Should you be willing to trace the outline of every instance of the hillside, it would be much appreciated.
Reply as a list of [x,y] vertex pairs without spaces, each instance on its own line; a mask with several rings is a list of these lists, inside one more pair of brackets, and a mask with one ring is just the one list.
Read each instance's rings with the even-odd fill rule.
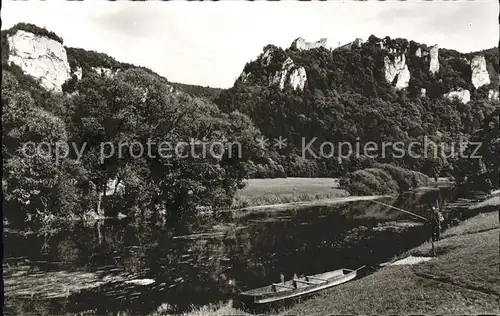
[[[36,219],[48,221],[60,218],[76,218],[88,215],[97,216],[117,216],[118,212],[133,217],[155,217],[162,214],[173,221],[191,218],[200,206],[212,208],[229,207],[236,190],[242,187],[248,161],[257,162],[261,159],[255,140],[260,134],[248,117],[237,112],[222,113],[216,105],[205,98],[197,97],[201,93],[206,97],[210,90],[172,83],[147,68],[119,62],[106,54],[63,46],[63,40],[54,33],[30,24],[21,23],[2,33],[2,105],[3,145],[2,149],[4,168],[2,183],[6,207],[5,218],[10,222],[20,223]],[[228,143],[238,143],[246,156],[232,155]],[[221,144],[207,156],[206,147]],[[204,141],[191,143],[191,139]],[[26,146],[31,142],[35,147]]]
[[[403,142],[422,141],[424,136],[430,137],[432,141],[449,143],[468,136],[480,127],[481,122],[498,106],[498,48],[467,54],[418,43],[404,39],[378,38],[372,35],[364,44],[360,39],[332,50],[327,49],[320,43],[308,43],[298,38],[287,50],[268,44],[256,59],[246,64],[240,76],[232,88],[222,92],[216,102],[223,111],[237,110],[249,115],[264,135],[271,139],[282,137],[288,139],[288,146],[283,150],[274,150],[273,159],[284,167],[287,175],[296,176],[338,176],[346,172],[369,166],[375,161],[393,163],[432,175],[437,172],[444,176],[450,175],[451,161],[446,160],[411,158],[406,155],[401,159],[395,159],[389,153],[385,158],[349,157],[338,157],[347,154],[345,149],[331,153],[329,143],[324,157],[317,157],[308,150],[304,156],[304,145],[317,138],[311,146],[313,153],[318,153],[323,142],[339,143],[348,142],[353,145],[359,141],[361,148],[368,142]],[[446,153],[452,148],[445,148]]]
[[[499,315],[498,294],[499,277],[498,272],[499,260],[496,254],[499,244],[498,236],[499,230],[498,214],[491,212],[477,215],[444,232],[442,239],[435,244],[438,250],[437,256],[427,261],[411,265],[407,264],[389,265],[371,274],[358,279],[323,291],[308,298],[304,298],[273,307],[264,311],[270,315],[351,315],[358,314],[364,315],[411,314],[425,315],[432,314],[454,315],[461,314],[488,314]],[[237,308],[231,301],[224,304],[214,304],[203,306],[184,315],[190,316],[255,315],[255,310],[247,311]],[[429,256],[430,248],[429,243],[424,244],[409,250],[407,254],[418,256]],[[153,315],[165,315],[159,312]]]
[[[306,315],[351,314],[355,313],[370,314],[499,314],[498,293],[499,278],[498,273],[499,260],[496,254],[499,245],[498,234],[498,214],[488,213],[476,216],[445,232],[443,239],[435,244],[439,252],[436,258],[429,261],[411,266],[389,266],[366,277],[327,291],[321,295],[301,303],[279,314],[284,315]],[[425,244],[409,251],[410,253],[422,256],[422,250],[428,255],[430,244]]]
[[171,84],[175,87],[188,93],[194,96],[207,99],[208,100],[213,101],[217,99],[220,94],[223,90],[224,89],[219,88],[215,88],[206,86],[206,87],[195,85],[181,83],[173,82]]
[[[170,82],[150,69],[121,62],[103,53],[68,47],[57,34],[31,24],[21,23],[1,33],[2,53],[2,108],[4,172],[2,182],[6,204],[13,210],[10,220],[80,216],[89,212],[116,217],[118,209],[132,216],[167,215],[173,220],[194,216],[200,208],[228,208],[246,178],[289,177],[347,177],[357,170],[366,169],[363,186],[374,186],[379,179],[405,178],[398,182],[411,186],[424,176],[404,169],[410,169],[430,175],[449,175],[458,170],[464,180],[470,169],[465,162],[456,167],[456,153],[450,143],[462,137],[478,139],[487,134],[484,160],[474,165],[474,173],[494,177],[497,172],[493,149],[500,139],[493,129],[484,126],[497,124],[492,116],[498,107],[498,57],[493,49],[466,54],[399,39],[370,37],[366,44],[358,40],[331,51],[325,48],[325,42],[311,43],[299,38],[287,50],[268,44],[257,59],[248,63],[233,88],[224,90]],[[354,155],[343,148],[332,148],[339,142],[363,146],[369,142],[401,142],[404,146],[428,136],[434,142],[445,142],[444,157],[411,157],[406,150],[389,147],[385,156]],[[162,156],[159,147],[149,151],[133,149],[132,142],[144,147],[150,140],[155,144],[166,141],[176,147],[193,139],[209,145],[226,141],[215,155],[200,158],[197,154],[207,146],[199,143],[179,147],[182,154]],[[27,155],[25,145],[29,142],[49,144]],[[387,168],[400,174],[388,175],[377,163],[397,165],[404,168]],[[231,155],[232,144],[240,145],[242,155]],[[285,146],[276,147],[272,138],[286,138]],[[125,144],[125,152],[115,153],[120,144]],[[267,147],[257,141],[265,137],[269,139]],[[389,190],[403,189],[394,183]],[[422,148],[417,148],[418,154],[426,154]],[[105,153],[104,143],[111,152]],[[308,151],[303,146],[310,143]]]

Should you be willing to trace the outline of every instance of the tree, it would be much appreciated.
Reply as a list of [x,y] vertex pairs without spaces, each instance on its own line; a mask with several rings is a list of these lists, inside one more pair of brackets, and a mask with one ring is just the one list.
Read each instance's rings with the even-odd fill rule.
[[487,117],[484,122],[482,128],[477,131],[470,139],[470,144],[465,150],[461,158],[456,161],[454,169],[455,178],[459,184],[468,186],[477,190],[488,191],[498,187],[499,181],[499,163],[498,156],[500,153],[500,128],[499,124],[500,108],[497,108],[494,112]]
[[2,152],[4,161],[4,172],[3,176],[4,194],[6,205],[6,215],[14,220],[29,218],[35,215],[45,215],[61,211],[59,206],[63,204],[64,197],[60,195],[57,189],[62,181],[66,181],[66,175],[61,165],[66,163],[65,147],[67,140],[67,131],[63,121],[49,112],[37,106],[29,92],[23,90],[11,73],[5,71],[2,76],[2,103],[4,114],[1,119],[4,127]]

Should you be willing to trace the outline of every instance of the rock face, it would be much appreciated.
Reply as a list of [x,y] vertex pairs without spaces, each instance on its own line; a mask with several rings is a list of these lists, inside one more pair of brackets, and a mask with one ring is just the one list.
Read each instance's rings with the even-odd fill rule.
[[291,58],[287,58],[283,64],[281,70],[276,72],[269,80],[270,84],[275,84],[279,85],[280,89],[284,89],[287,79],[291,86],[296,90],[298,89],[303,90],[306,80],[307,82],[307,77],[305,69],[301,67],[295,69],[295,64]]
[[411,76],[407,65],[405,65],[403,69],[399,72],[397,79],[396,86],[395,85],[396,90],[400,90],[408,87],[409,86],[409,82],[411,78]]
[[114,71],[108,68],[102,67],[92,67],[92,70],[98,74],[102,75],[100,76],[113,77],[118,71],[119,70]]
[[395,87],[398,91],[407,87],[408,87],[411,76],[408,67],[406,63],[405,55],[404,54],[395,57],[393,62],[387,55],[384,59],[384,65],[385,77],[388,83],[392,83],[396,78],[396,83]]
[[272,78],[270,80],[270,84],[278,84],[281,90],[284,88],[286,79],[289,71],[293,68],[294,64],[292,59],[291,58],[287,58],[283,64],[281,70],[276,72]]
[[81,67],[77,67],[74,73],[73,74],[78,78],[76,79],[81,80],[83,75],[83,72]]
[[421,88],[420,91],[420,96],[422,97],[426,97],[426,91],[428,91],[424,88]]
[[61,87],[64,82],[70,78],[70,66],[68,62],[65,48],[61,43],[43,36],[39,36],[29,32],[18,30],[14,35],[8,36],[9,54],[8,63],[17,65],[28,75],[40,80],[42,87],[51,91],[62,91]]
[[470,102],[471,94],[470,96],[470,91],[466,89],[459,89],[456,91],[451,91],[443,96],[447,97],[449,99],[457,99],[464,104]]
[[499,101],[499,91],[497,90],[490,89],[488,92],[488,99],[492,101]]
[[289,82],[295,91],[296,90],[298,89],[302,91],[304,88],[307,78],[306,72],[304,67],[300,67],[292,71],[289,78]]
[[415,53],[415,56],[420,57],[422,56],[422,52],[420,47],[418,47]]
[[430,53],[430,60],[429,71],[433,74],[439,72],[439,50],[438,45],[433,45],[435,46],[432,46],[429,53]]
[[488,72],[486,66],[486,61],[484,56],[476,56],[472,59],[471,64],[471,69],[472,73],[471,78],[472,83],[476,89],[482,86],[490,84],[490,80]]
[[328,48],[327,45],[327,39],[322,37],[319,41],[315,42],[306,42],[304,38],[300,37],[298,38],[292,42],[291,47],[300,50],[306,50],[323,47],[324,48]]
[[269,49],[265,51],[261,58],[261,66],[266,67],[270,64],[272,57],[272,51]]
[[240,75],[239,78],[240,81],[244,83],[247,82],[248,78],[250,74],[251,73],[247,73],[243,71]]

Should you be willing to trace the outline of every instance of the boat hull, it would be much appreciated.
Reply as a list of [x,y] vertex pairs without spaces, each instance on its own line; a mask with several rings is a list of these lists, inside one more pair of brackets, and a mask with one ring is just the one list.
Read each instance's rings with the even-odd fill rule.
[[241,293],[242,299],[248,303],[256,305],[263,305],[309,295],[338,285],[354,279],[357,275],[357,270],[341,269],[325,273],[299,278],[281,283],[275,283],[272,285],[248,291]]

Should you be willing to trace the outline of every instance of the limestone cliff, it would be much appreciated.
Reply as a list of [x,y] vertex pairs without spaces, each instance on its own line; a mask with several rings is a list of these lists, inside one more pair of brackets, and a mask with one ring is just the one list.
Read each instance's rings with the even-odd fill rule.
[[92,70],[98,74],[102,76],[111,77],[112,77],[117,74],[119,70],[116,70],[114,71],[111,69],[103,67],[92,67]]
[[429,70],[432,74],[437,74],[435,73],[439,72],[439,49],[438,45],[433,45],[435,46],[432,46],[429,52],[430,57]]
[[488,99],[492,101],[499,101],[499,91],[497,90],[490,89],[488,92]]
[[471,64],[471,70],[472,74],[471,77],[471,81],[474,86],[476,89],[482,86],[490,84],[490,79],[486,66],[486,60],[484,56],[476,56],[472,59]]
[[[411,73],[415,71],[420,74],[423,69],[422,65],[427,65],[429,74],[438,75],[440,67],[439,60],[439,47],[436,45],[430,47],[413,42],[409,42],[402,39],[391,39],[388,37],[381,39],[375,37],[371,37],[366,45],[375,45],[379,50],[384,52],[384,76],[387,82],[394,83],[395,90],[400,90],[408,88],[411,80]],[[420,69],[415,69],[416,66]],[[425,82],[426,80],[420,81]]]
[[83,75],[83,71],[81,67],[76,67],[75,72],[74,70],[73,75],[75,75],[78,80],[81,80]]
[[71,70],[67,58],[66,51],[62,43],[52,39],[21,30],[17,30],[17,32],[12,35],[7,36],[8,45],[9,49],[8,54],[8,63],[19,66],[25,74],[29,75],[36,79],[40,80],[41,86],[50,91],[61,91],[62,84],[70,78]]
[[418,47],[416,51],[415,52],[415,56],[420,57],[422,57],[422,52],[421,47]]
[[246,73],[248,72],[243,71],[238,78],[241,82],[246,83],[251,73]]
[[291,58],[287,58],[283,63],[281,67],[281,70],[277,71],[275,74],[271,75],[269,79],[269,83],[272,85],[279,85],[280,89],[284,89],[286,79],[289,71],[290,71],[294,64]]
[[261,58],[261,64],[263,67],[267,67],[270,63],[272,58],[272,50],[270,49],[266,49],[264,53]]
[[296,66],[291,58],[287,58],[283,64],[280,70],[270,77],[269,82],[272,85],[279,85],[280,89],[284,89],[285,85],[288,81],[295,91],[296,89],[303,90],[307,77],[305,69],[302,67],[296,67]]
[[306,72],[304,67],[300,67],[295,69],[294,69],[290,75],[289,80],[290,85],[292,86],[294,90],[298,90],[302,91],[304,88],[307,78]]
[[395,57],[393,61],[387,56],[384,59],[384,66],[385,78],[387,82],[392,83],[396,78],[396,82],[395,89],[399,90],[403,89],[409,86],[408,85],[410,80],[410,73],[408,67],[406,63],[405,55],[403,53],[402,55]]
[[282,50],[274,46],[271,45],[266,47],[263,52],[254,62],[247,64],[237,80],[242,83],[249,84],[255,84],[257,78],[260,78],[259,84],[270,86],[277,86],[282,90],[289,84],[293,89],[302,91],[304,89],[307,79],[307,73],[305,68],[296,64],[290,56],[283,59]]
[[457,99],[461,102],[465,104],[469,102],[470,102],[471,96],[470,91],[466,89],[459,89],[455,91],[451,91],[444,95],[444,97],[446,97],[449,99]]

